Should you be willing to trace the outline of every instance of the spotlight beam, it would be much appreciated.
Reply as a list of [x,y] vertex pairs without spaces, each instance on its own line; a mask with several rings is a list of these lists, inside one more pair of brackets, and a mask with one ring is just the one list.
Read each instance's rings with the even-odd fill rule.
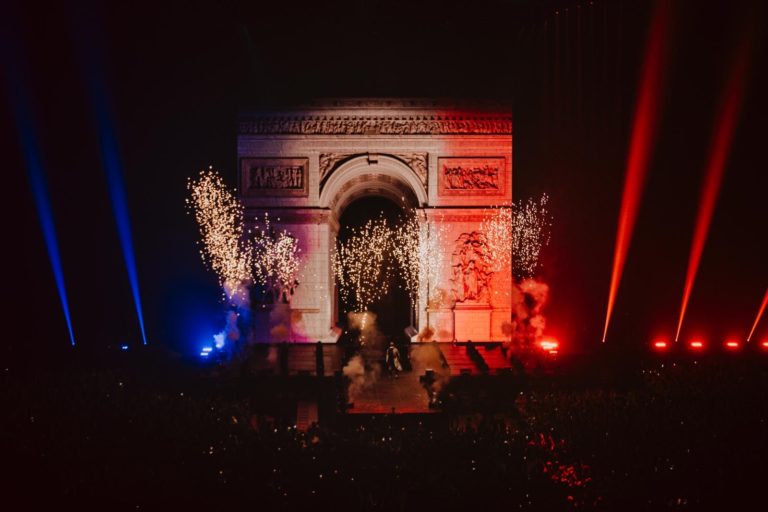
[[142,310],[137,268],[128,207],[117,142],[110,118],[105,93],[100,86],[96,84],[94,99],[100,142],[101,153],[114,215],[127,272],[142,338],[143,344],[147,345],[147,341]]
[[5,47],[9,42],[3,38],[0,42],[4,61],[11,106],[18,130],[28,177],[48,254],[68,332],[71,345],[76,346],[62,265],[49,193],[44,172],[44,168],[33,125],[32,116],[28,108],[28,99],[25,95],[15,60],[8,55]]
[[38,148],[28,122],[20,121],[20,129],[24,154],[30,184],[33,192],[36,208],[41,225],[47,249],[68,331],[71,345],[76,346],[67,294],[63,269],[48,190],[44,175]]
[[747,338],[747,342],[751,341],[751,339],[762,316],[768,304],[768,289],[766,289],[766,292],[756,317],[749,334]]
[[606,315],[602,342],[605,342],[622,274],[634,228],[650,159],[655,139],[659,115],[659,100],[665,65],[665,48],[668,35],[669,15],[669,1],[659,0],[656,5],[647,41],[638,98],[636,104],[629,151],[626,166],[626,171],[614,255]]
[[694,234],[689,259],[675,340],[678,341],[710,226],[724,174],[726,164],[732,143],[743,100],[749,52],[747,46],[743,45],[740,49],[732,70],[722,98],[711,141],[704,183],[701,193]]
[[102,12],[98,10],[87,10],[83,8],[76,12],[75,23],[77,30],[76,40],[93,108],[99,136],[100,151],[117,229],[143,343],[147,342],[132,233],[118,141],[115,131],[104,69],[108,60],[105,53],[107,47],[104,34],[100,31],[103,26]]

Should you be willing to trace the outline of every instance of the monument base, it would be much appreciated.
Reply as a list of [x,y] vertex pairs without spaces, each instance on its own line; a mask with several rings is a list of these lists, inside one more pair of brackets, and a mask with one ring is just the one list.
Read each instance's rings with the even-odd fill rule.
[[506,341],[510,339],[511,319],[511,308],[493,308],[491,316],[491,336],[489,339],[492,341]]
[[457,304],[454,309],[454,333],[456,341],[489,341],[491,338],[491,322],[492,308],[487,304]]
[[452,309],[427,309],[427,325],[433,328],[435,332],[433,338],[434,341],[449,342],[454,340],[454,317]]

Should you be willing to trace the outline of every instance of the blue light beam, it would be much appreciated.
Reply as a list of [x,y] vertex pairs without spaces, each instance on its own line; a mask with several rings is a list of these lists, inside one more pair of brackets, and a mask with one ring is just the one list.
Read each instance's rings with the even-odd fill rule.
[[32,190],[36,209],[43,233],[44,238],[68,331],[71,345],[75,347],[75,340],[66,290],[64,275],[48,189],[45,177],[42,159],[28,105],[28,101],[17,70],[6,52],[3,52],[5,57],[7,82],[10,95],[11,108],[14,114],[18,130],[29,183]]
[[115,132],[107,85],[105,70],[108,60],[105,54],[107,45],[105,36],[101,30],[103,23],[103,12],[96,8],[98,4],[78,7],[74,13],[75,40],[89,93],[99,136],[100,152],[120,242],[142,338],[143,344],[147,342],[135,255],[127,197],[122,169],[118,140]]
[[147,344],[139,287],[139,283],[128,207],[117,141],[109,114],[109,110],[105,92],[101,84],[93,83],[93,99],[99,135],[101,154],[120,242],[132,292],[143,343]]

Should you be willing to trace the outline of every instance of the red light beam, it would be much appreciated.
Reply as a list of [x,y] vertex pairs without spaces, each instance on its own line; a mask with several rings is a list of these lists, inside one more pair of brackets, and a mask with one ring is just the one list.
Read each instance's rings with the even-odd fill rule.
[[665,51],[669,21],[669,0],[657,0],[646,45],[638,98],[636,102],[635,111],[620,212],[603,337],[601,341],[605,342],[612,313],[635,223],[650,158],[655,140],[659,114],[659,100],[665,63]]
[[712,137],[706,170],[704,185],[702,189],[692,245],[690,253],[686,278],[675,341],[678,341],[689,301],[714,211],[718,194],[721,186],[727,160],[742,104],[749,55],[748,46],[742,43],[725,89]]
[[765,310],[768,303],[768,289],[767,289],[761,305],[759,309],[753,325],[747,338],[747,342],[751,341],[751,339],[760,320]]

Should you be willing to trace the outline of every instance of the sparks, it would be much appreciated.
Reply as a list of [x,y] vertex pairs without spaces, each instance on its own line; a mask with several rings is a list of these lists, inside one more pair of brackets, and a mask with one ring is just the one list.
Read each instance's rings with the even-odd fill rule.
[[483,222],[480,231],[485,233],[490,251],[490,258],[494,265],[494,271],[500,271],[512,265],[513,275],[518,279],[534,277],[539,267],[539,256],[542,248],[549,244],[552,218],[547,208],[549,197],[545,193],[538,199],[530,198],[523,202],[497,208]]
[[230,192],[217,172],[210,169],[201,171],[197,179],[188,181],[189,196],[186,201],[189,212],[194,213],[200,231],[202,247],[200,253],[204,263],[212,269],[216,274],[226,300],[237,303],[247,301],[249,284],[252,280],[253,249],[244,236],[243,219],[243,207],[234,195]]
[[255,281],[263,285],[274,303],[289,303],[299,283],[298,276],[301,265],[298,239],[285,230],[276,231],[270,222],[269,215],[265,214],[262,224],[256,218],[256,224],[260,225],[252,239],[254,271]]
[[332,262],[333,270],[336,277],[340,293],[346,304],[351,304],[355,312],[365,312],[372,303],[388,293],[390,277],[392,269],[387,263],[387,256],[392,250],[393,231],[384,218],[367,222],[362,228],[354,230],[349,238],[344,241],[338,240]]
[[408,214],[403,224],[392,232],[392,251],[412,301],[414,305],[427,302],[432,290],[436,289],[444,264],[444,249],[446,237],[446,226],[442,221],[438,222],[427,219],[419,219],[415,211]]

